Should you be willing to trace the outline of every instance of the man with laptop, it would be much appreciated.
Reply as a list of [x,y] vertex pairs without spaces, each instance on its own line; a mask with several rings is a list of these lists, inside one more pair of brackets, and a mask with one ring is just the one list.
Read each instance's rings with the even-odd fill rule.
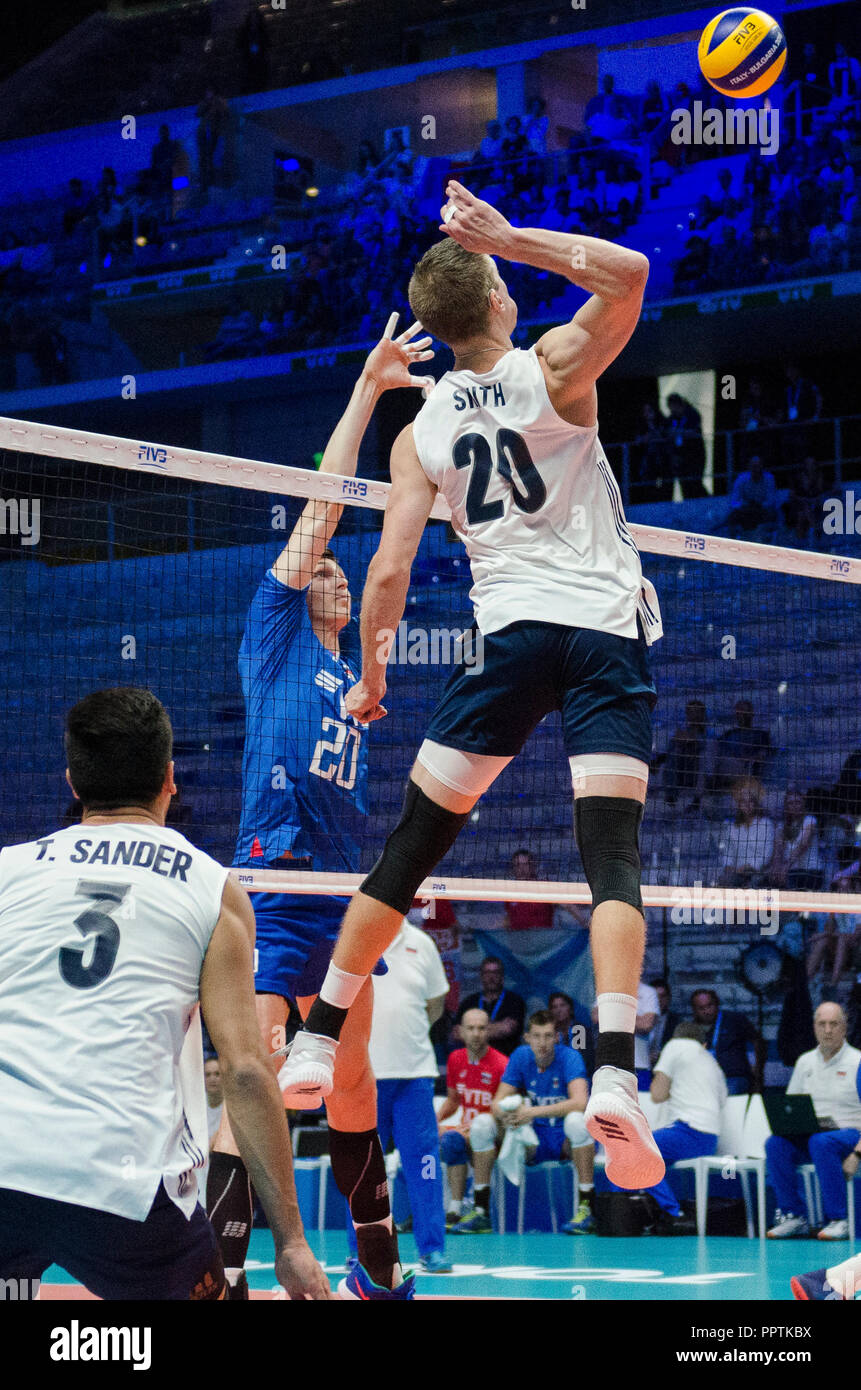
[[826,1224],[817,1236],[825,1241],[848,1239],[846,1179],[854,1176],[859,1167],[853,1155],[861,1157],[861,1051],[846,1044],[847,1020],[842,1008],[834,1002],[820,1004],[813,1019],[818,1046],[798,1057],[785,1097],[765,1097],[766,1110],[773,1131],[765,1146],[768,1179],[774,1187],[777,1205],[774,1226],[766,1233],[770,1239],[810,1235],[798,1169],[803,1163],[813,1162],[819,1181]]

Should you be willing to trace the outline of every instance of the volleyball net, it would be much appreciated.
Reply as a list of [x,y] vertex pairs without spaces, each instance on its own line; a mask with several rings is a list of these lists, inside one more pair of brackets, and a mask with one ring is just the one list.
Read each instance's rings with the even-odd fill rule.
[[[173,720],[178,788],[168,821],[224,864],[233,864],[240,815],[245,712],[237,660],[249,609],[265,573],[282,552],[308,500],[344,508],[331,545],[347,576],[357,613],[367,567],[377,545],[389,484],[0,418],[0,631],[3,697],[1,838],[5,845],[30,839],[79,817],[64,780],[63,721],[69,707],[94,689],[127,684],[149,687],[163,702]],[[803,911],[861,912],[861,714],[859,710],[861,561],[846,554],[814,554],[631,524],[630,528],[661,601],[665,636],[650,649],[659,696],[649,798],[641,836],[645,905],[657,907],[715,902]],[[479,662],[481,645],[471,645],[470,568],[438,498],[415,560],[406,610],[389,652],[387,718],[370,725],[367,806],[358,829],[361,873],[323,873],[310,867],[241,870],[247,888],[313,893],[353,890],[375,860],[400,811],[406,778],[443,685],[462,655]],[[573,836],[571,778],[558,713],[548,716],[477,806],[455,845],[423,890],[431,898],[588,904],[590,896]],[[318,775],[348,788],[356,753],[347,731],[334,726],[317,731]],[[513,878],[512,854],[530,850],[535,878]],[[295,731],[312,715],[299,690],[287,714]],[[271,748],[271,774],[276,788],[288,749]]]

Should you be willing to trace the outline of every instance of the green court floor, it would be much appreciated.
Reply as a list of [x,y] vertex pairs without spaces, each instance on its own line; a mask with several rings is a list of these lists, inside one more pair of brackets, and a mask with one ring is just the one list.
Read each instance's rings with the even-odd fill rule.
[[[692,1237],[620,1239],[534,1234],[448,1237],[447,1253],[454,1265],[453,1275],[420,1276],[416,1284],[418,1296],[506,1299],[647,1300],[706,1303],[727,1300],[762,1301],[792,1301],[789,1279],[792,1274],[836,1263],[852,1253],[848,1242],[822,1242],[814,1239],[776,1242],[722,1237]],[[271,1237],[266,1230],[254,1230],[247,1264],[250,1288],[270,1292],[275,1289]],[[341,1276],[347,1251],[345,1236],[335,1231],[309,1233],[309,1242],[335,1285]],[[416,1249],[411,1236],[401,1237],[401,1252],[407,1268],[416,1262]],[[71,1283],[65,1272],[54,1267],[45,1273],[45,1283]]]

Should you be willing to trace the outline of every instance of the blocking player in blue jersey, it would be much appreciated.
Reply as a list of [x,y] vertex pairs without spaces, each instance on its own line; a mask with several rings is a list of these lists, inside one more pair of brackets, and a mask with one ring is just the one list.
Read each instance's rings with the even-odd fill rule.
[[[360,676],[360,649],[347,578],[328,544],[340,520],[342,506],[313,500],[304,507],[288,543],[262,580],[250,606],[238,661],[246,709],[241,818],[234,861],[238,866],[336,872],[358,872],[361,822],[367,810],[367,725],[347,713],[343,696]],[[328,1108],[333,1179],[350,1202],[357,1233],[359,1261],[373,1285],[407,1298],[412,1282],[402,1283],[390,1213],[383,1156],[376,1133],[376,1090],[366,1047],[373,997],[369,981],[348,1046],[341,1050],[339,1092]],[[305,1017],[323,981],[348,898],[270,893],[252,894],[256,923],[255,983],[258,1021],[270,1054],[282,1046],[291,999]],[[394,339],[397,314],[392,314],[383,337],[366,360],[348,406],[324,452],[320,471],[353,477],[360,445],[379,396],[390,387],[433,385],[433,379],[410,375],[409,366],[432,358],[429,337],[417,339],[418,323]],[[248,1295],[242,1270],[249,1243],[252,1213],[248,1179],[226,1111],[213,1146],[206,1201],[235,1298]],[[367,1298],[368,1291],[346,1288],[346,1297]]]

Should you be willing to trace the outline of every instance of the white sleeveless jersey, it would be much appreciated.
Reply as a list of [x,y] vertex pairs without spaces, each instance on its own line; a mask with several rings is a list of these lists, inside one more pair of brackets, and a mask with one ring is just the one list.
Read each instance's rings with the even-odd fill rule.
[[37,841],[0,850],[0,1186],[142,1220],[146,1217],[161,1180],[176,1205],[189,1217],[197,1202],[196,1173],[209,1156],[198,1003],[200,970],[219,912],[227,871],[173,829],[131,822],[90,827],[76,824]]
[[649,644],[663,634],[655,589],[643,576],[638,552],[627,528],[620,494],[594,427],[572,426],[561,419],[551,404],[536,351],[515,349],[505,354],[490,372],[480,374],[462,370],[446,373],[433,389],[414,422],[414,441],[422,469],[451,506],[453,526],[467,549],[474,583],[471,592],[478,629],[486,635],[524,618],[596,630],[636,638],[638,614]]

